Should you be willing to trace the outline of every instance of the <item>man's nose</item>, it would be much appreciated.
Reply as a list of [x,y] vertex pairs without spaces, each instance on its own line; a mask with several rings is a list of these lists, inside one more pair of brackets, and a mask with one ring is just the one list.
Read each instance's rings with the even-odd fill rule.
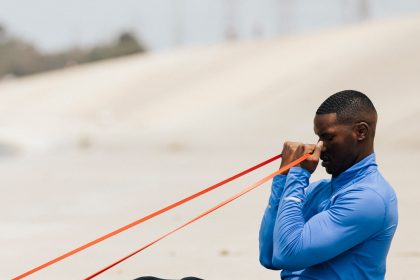
[[[323,142],[323,146],[322,144],[321,152],[325,151],[326,147],[326,144],[324,140]],[[322,140],[320,139],[319,138],[317,142],[320,142]]]
[[[323,140],[323,144],[321,149],[321,153],[324,153],[326,150],[326,144]],[[319,138],[318,142],[321,141]]]

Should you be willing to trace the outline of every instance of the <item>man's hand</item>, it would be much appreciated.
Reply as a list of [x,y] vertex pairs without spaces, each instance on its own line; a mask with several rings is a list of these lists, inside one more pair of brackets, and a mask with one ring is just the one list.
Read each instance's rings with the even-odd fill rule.
[[[295,155],[299,146],[303,145],[303,143],[287,141],[287,142],[284,143],[282,153],[282,158],[280,168],[281,168],[294,161],[295,157]],[[283,175],[289,174],[287,169],[286,171],[282,172]]]
[[[280,168],[288,164],[306,154],[309,153],[313,154],[300,164],[301,167],[307,169],[310,173],[314,172],[318,164],[322,148],[323,142],[319,141],[316,145],[314,144],[305,144],[297,142],[291,142],[289,141],[284,143],[282,154],[282,160]],[[287,170],[281,174],[285,175],[289,172]]]

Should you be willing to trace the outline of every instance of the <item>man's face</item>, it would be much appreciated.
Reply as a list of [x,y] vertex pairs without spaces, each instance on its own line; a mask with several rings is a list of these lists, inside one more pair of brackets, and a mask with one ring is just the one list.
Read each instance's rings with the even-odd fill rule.
[[353,126],[348,124],[342,124],[337,122],[336,112],[328,114],[316,115],[314,119],[314,132],[319,136],[319,140],[323,141],[323,147],[321,154],[322,166],[326,168],[326,172],[336,177],[354,164],[359,153],[357,137],[353,130]]

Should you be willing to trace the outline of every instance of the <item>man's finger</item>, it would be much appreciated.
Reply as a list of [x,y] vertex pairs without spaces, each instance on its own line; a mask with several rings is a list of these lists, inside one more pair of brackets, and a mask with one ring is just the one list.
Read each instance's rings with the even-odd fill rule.
[[316,147],[315,146],[317,145],[313,144],[305,144],[304,146],[302,155],[305,154],[309,153],[313,153]]
[[312,155],[312,157],[314,157],[318,159],[320,158],[321,152],[323,146],[323,142],[321,141],[319,141],[316,145],[314,151]]

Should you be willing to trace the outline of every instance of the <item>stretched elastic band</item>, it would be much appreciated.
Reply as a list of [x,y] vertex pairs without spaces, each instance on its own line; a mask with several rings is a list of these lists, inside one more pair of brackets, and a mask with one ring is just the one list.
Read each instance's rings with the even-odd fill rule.
[[22,274],[12,279],[13,280],[21,279],[49,266],[71,256],[96,244],[109,238],[144,222],[148,220],[164,213],[193,199],[194,199],[219,187],[240,177],[272,162],[278,159],[283,155],[279,154],[250,168],[230,177],[211,186],[198,192],[150,214],[113,231],[100,237],[81,246],[58,257],[45,263]]
[[137,250],[124,257],[93,274],[84,279],[85,280],[93,279],[95,277],[99,275],[120,263],[149,247],[172,234],[179,230],[200,219],[214,211],[236,199],[254,189],[271,179],[275,176],[287,170],[303,161],[307,159],[311,154],[305,154],[305,155],[296,160],[281,168],[277,171],[267,176],[244,189],[240,192],[218,204],[189,221],[182,225],[163,235],[155,240],[149,243]]

